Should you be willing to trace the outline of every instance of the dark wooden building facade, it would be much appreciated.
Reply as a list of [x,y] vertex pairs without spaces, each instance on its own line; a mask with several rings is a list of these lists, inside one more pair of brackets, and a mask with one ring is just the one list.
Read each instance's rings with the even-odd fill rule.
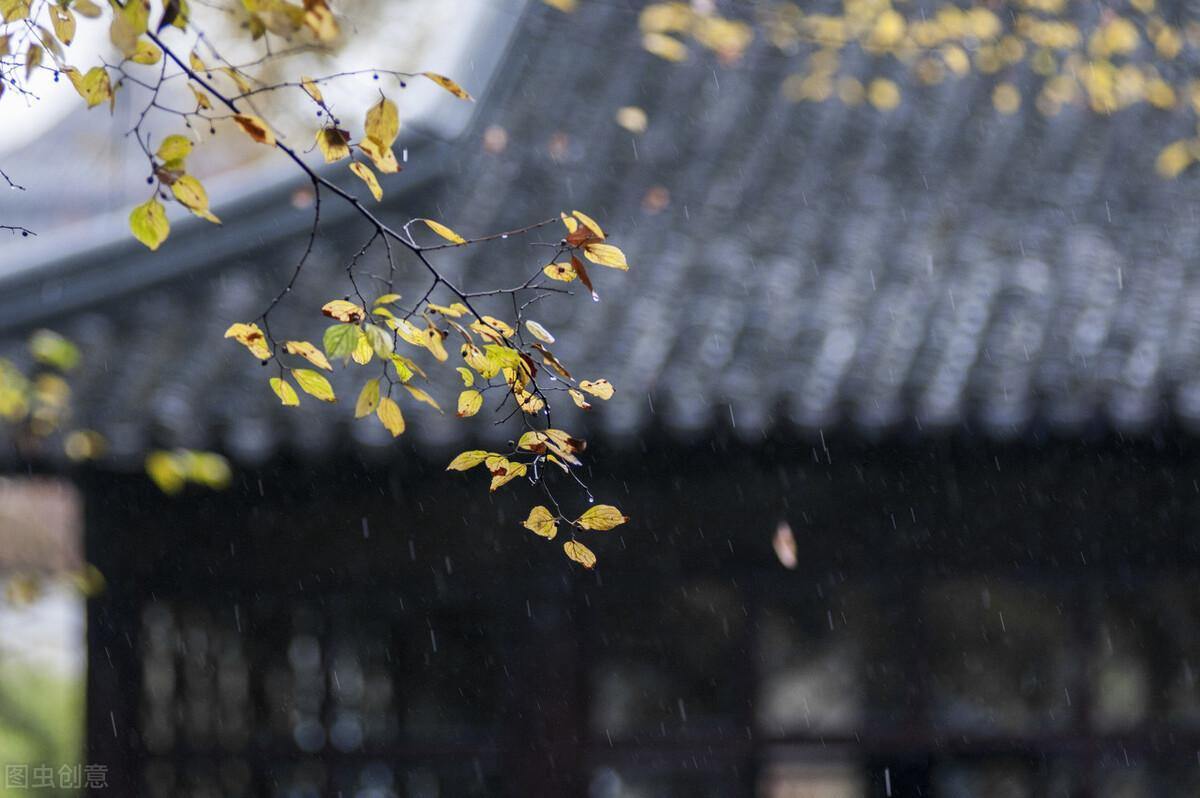
[[[1191,445],[1116,442],[991,445],[959,440],[878,446],[858,443],[684,446],[664,441],[644,451],[606,451],[597,487],[618,496],[635,520],[600,545],[601,566],[593,574],[568,566],[550,545],[519,528],[520,500],[481,501],[433,464],[368,467],[350,458],[317,465],[286,462],[243,475],[229,493],[164,500],[145,482],[96,475],[87,479],[90,558],[107,574],[112,588],[90,610],[89,757],[111,763],[117,790],[138,795],[841,796],[1162,796],[1191,794],[1199,779],[1200,691],[1192,670],[1200,649],[1200,549],[1195,534],[1200,453]],[[780,565],[770,543],[779,520],[792,524],[800,555],[794,571]]]

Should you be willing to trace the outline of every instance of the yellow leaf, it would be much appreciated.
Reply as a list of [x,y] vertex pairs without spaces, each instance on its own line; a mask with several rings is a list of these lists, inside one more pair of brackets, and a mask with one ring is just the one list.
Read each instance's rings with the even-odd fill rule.
[[386,174],[393,174],[400,171],[400,167],[390,146],[382,144],[370,138],[366,138],[359,142],[358,146],[371,160],[380,172]]
[[457,416],[461,418],[473,416],[478,413],[482,405],[483,399],[482,394],[476,390],[465,390],[460,393],[458,400]]
[[378,418],[394,438],[400,435],[405,431],[405,422],[399,405],[392,399],[386,397],[381,400],[376,412]]
[[332,300],[322,307],[322,314],[338,321],[356,324],[364,319],[366,315],[364,309],[356,304],[345,300]]
[[505,322],[495,317],[485,314],[481,318],[470,325],[471,329],[492,339],[496,339],[497,334],[506,338],[512,337],[515,333],[515,330]]
[[569,216],[563,212],[560,212],[560,218],[567,230],[569,235],[574,233],[578,230],[579,224],[578,220],[572,216]]
[[181,458],[171,453],[162,451],[156,451],[149,454],[145,460],[145,468],[148,475],[158,488],[167,494],[173,494],[179,492],[186,482],[186,470]]
[[447,467],[447,470],[466,471],[484,462],[488,457],[492,456],[491,453],[481,450],[473,450],[463,452],[456,456]]
[[150,42],[143,39],[138,40],[133,52],[127,57],[134,63],[145,65],[152,65],[159,62],[162,57],[162,52],[157,46]]
[[589,410],[592,406],[586,399],[583,393],[578,390],[572,388],[567,390],[575,404],[583,410]]
[[462,302],[456,302],[449,306],[444,306],[433,303],[428,303],[428,308],[432,311],[454,318],[459,318],[470,311]]
[[573,13],[577,8],[578,0],[542,0],[545,4],[564,13]]
[[545,451],[545,445],[548,438],[545,433],[539,430],[532,430],[524,433],[517,442],[517,447],[520,449],[537,453],[541,453]]
[[0,0],[0,18],[5,22],[12,22],[27,18],[30,12],[30,0]]
[[290,383],[279,377],[272,377],[269,382],[272,389],[279,398],[284,406],[298,406],[300,402],[298,395]]
[[900,89],[894,81],[884,78],[876,78],[869,83],[867,94],[868,100],[875,108],[885,111],[893,110],[899,105],[901,98]]
[[574,465],[581,465],[580,461],[574,455],[586,449],[586,442],[572,437],[568,432],[556,429],[546,429],[544,433],[547,445],[564,459]]
[[526,329],[536,338],[548,344],[553,344],[556,340],[552,334],[544,327],[536,321],[526,320]]
[[471,387],[474,383],[474,374],[468,369],[464,367],[457,367],[456,370],[462,378],[465,387]]
[[74,0],[73,5],[75,12],[87,18],[98,18],[102,13],[101,9],[91,0]]
[[163,205],[156,199],[152,199],[135,207],[130,214],[129,223],[133,236],[151,250],[156,250],[169,235],[169,225]]
[[648,119],[646,113],[642,108],[634,106],[624,106],[617,110],[615,118],[617,123],[623,128],[633,133],[638,134],[644,133],[648,125]]
[[371,324],[367,324],[364,328],[364,333],[374,352],[382,359],[386,359],[392,354],[393,348],[393,343],[392,336],[378,326]]
[[55,34],[64,46],[70,45],[75,35],[76,29],[76,20],[69,8],[55,5],[51,7],[51,23]]
[[302,390],[318,399],[328,402],[335,402],[336,398],[332,387],[326,378],[317,372],[309,369],[292,369],[292,375]]
[[538,535],[552,540],[557,534],[556,521],[554,515],[545,507],[540,505],[533,507],[527,518],[521,525]]
[[228,486],[231,476],[231,470],[227,460],[223,457],[212,452],[186,451],[183,456],[189,480],[213,489],[222,489]]
[[421,389],[404,383],[404,386],[415,399],[428,404],[438,410],[438,412],[443,412],[436,401],[428,393]]
[[1155,167],[1158,174],[1166,179],[1175,178],[1185,170],[1194,160],[1187,140],[1178,140],[1166,146],[1157,157]]
[[503,465],[493,470],[493,477],[490,485],[489,490],[493,492],[503,485],[518,477],[523,476],[527,473],[527,465],[520,463],[515,463],[510,461],[504,460]]
[[577,276],[576,272],[570,262],[561,262],[548,265],[543,270],[544,274],[551,279],[564,282],[569,282],[575,280]]
[[81,75],[77,69],[72,67],[65,70],[75,89],[85,101],[89,108],[93,107],[109,100],[112,96],[111,84],[107,70],[103,67],[92,67],[88,72]]
[[254,323],[247,324],[241,323],[234,323],[224,333],[224,338],[233,338],[247,348],[258,360],[268,360],[272,354],[262,330]]
[[416,362],[401,355],[393,353],[391,360],[397,372],[400,376],[402,382],[406,382],[411,378],[414,373],[419,374],[424,379],[428,379],[427,375]]
[[543,362],[546,366],[562,377],[567,379],[571,379],[571,374],[559,360],[544,346],[539,343],[533,343],[533,348],[542,354]]
[[310,342],[302,341],[286,341],[284,345],[285,351],[291,354],[302,357],[318,367],[332,372],[332,367],[325,355]]
[[113,20],[110,27],[110,39],[126,57],[131,56],[136,50],[139,38],[148,31],[149,4],[148,0],[129,0],[122,6],[114,5]]
[[564,552],[568,558],[588,569],[592,568],[596,565],[597,559],[595,554],[586,546],[576,541],[567,541],[564,545]]
[[443,362],[447,360],[448,356],[443,343],[444,333],[437,329],[431,326],[422,333],[422,345],[430,351],[439,362]]
[[[235,84],[241,93],[246,94],[252,91],[252,88],[243,75],[235,69],[230,67],[221,67],[220,71],[227,75]],[[256,120],[257,117],[250,117]]]
[[192,141],[183,135],[172,134],[163,139],[156,152],[156,157],[163,162],[173,161],[185,159],[190,153],[193,147]]
[[316,142],[323,156],[326,163],[332,163],[350,156],[350,148],[348,144],[348,132],[336,128],[328,127],[318,130],[316,137]]
[[399,128],[399,123],[397,109],[394,103],[382,96],[378,103],[371,107],[366,114],[365,125],[365,133],[366,137],[373,140],[382,148],[389,148],[397,137]]
[[597,530],[610,530],[630,520],[615,507],[610,505],[597,505],[590,508],[577,519],[575,523],[584,529]]
[[318,87],[311,77],[302,76],[300,80],[301,85],[304,91],[317,103],[323,103],[323,97]]
[[355,418],[361,418],[374,413],[380,401],[380,385],[378,379],[370,379],[364,385],[357,399],[355,410]]
[[578,210],[572,211],[573,216],[579,220],[584,226],[588,228],[597,239],[603,240],[606,236],[600,226],[589,216]]
[[579,383],[580,388],[590,394],[604,400],[610,399],[614,393],[614,388],[608,380],[604,379],[593,381],[584,380]]
[[351,354],[351,358],[360,365],[365,365],[370,362],[374,354],[374,349],[371,344],[365,333],[359,330],[359,336],[357,337],[355,347]]
[[420,73],[425,77],[436,83],[455,96],[461,99],[469,101],[473,101],[473,97],[463,89],[454,81],[449,78],[436,73],[427,71]]
[[324,0],[306,0],[304,4],[304,25],[309,28],[317,39],[322,42],[328,43],[337,38],[339,30],[335,17]]
[[406,342],[414,346],[425,347],[426,342],[425,333],[406,319],[395,319],[389,321],[389,326],[396,331],[399,337]]
[[80,358],[80,351],[69,339],[55,332],[45,329],[39,329],[33,333],[29,340],[29,349],[35,360],[39,363],[51,366],[63,372],[71,371],[78,365]]
[[651,32],[643,35],[642,44],[647,51],[665,60],[679,62],[687,59],[688,51],[686,46],[677,39],[662,33]]
[[193,72],[200,73],[204,73],[208,72],[208,68],[198,55],[195,50],[194,50],[189,53],[189,65]]
[[464,344],[461,350],[462,358],[483,377],[488,380],[500,372],[501,366],[485,355],[483,351],[473,344]]
[[276,142],[274,135],[264,121],[259,117],[252,115],[238,114],[233,117],[234,121],[241,127],[243,131],[255,141],[268,146],[274,146]]
[[423,219],[424,223],[434,232],[443,238],[455,244],[465,244],[466,240],[461,236],[451,229],[440,223],[429,219]]
[[1007,115],[1015,114],[1020,109],[1021,98],[1018,89],[1011,83],[1003,82],[996,85],[992,94],[993,105],[998,112]]
[[380,201],[383,195],[381,187],[374,173],[369,167],[362,163],[357,161],[350,164],[351,171],[361,179],[366,184],[375,200]]
[[584,244],[584,255],[590,261],[608,267],[626,271],[628,267],[624,253],[618,248],[610,244],[596,243]]
[[397,302],[403,297],[397,293],[389,293],[379,296],[374,302],[375,305],[389,304]]
[[539,396],[531,392],[519,385],[513,385],[513,393],[521,410],[529,414],[535,414],[541,411],[545,405],[544,400]]
[[172,193],[178,201],[194,213],[218,224],[220,219],[208,212],[208,200],[206,192],[201,183],[195,178],[190,175],[183,175],[174,182],[171,186]]
[[197,109],[210,110],[212,107],[211,102],[207,95],[189,83],[188,86],[192,92],[197,105]]
[[[521,371],[522,361],[520,355],[516,350],[507,346],[492,344],[488,344],[485,349],[488,360],[513,373],[514,378]],[[522,377],[527,376],[521,372]]]

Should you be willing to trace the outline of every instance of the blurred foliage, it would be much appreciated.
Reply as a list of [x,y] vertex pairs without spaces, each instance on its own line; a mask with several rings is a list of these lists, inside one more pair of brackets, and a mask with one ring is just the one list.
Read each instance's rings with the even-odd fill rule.
[[[729,4],[706,0],[648,3],[637,20],[645,50],[669,62],[688,62],[696,47],[713,53],[722,64],[736,65],[757,37],[798,62],[798,68],[781,83],[782,94],[794,102],[823,102],[833,99],[849,105],[866,104],[885,114],[899,108],[905,91],[977,74],[991,79],[990,94],[993,107],[1000,115],[1014,115],[1028,102],[1044,117],[1053,117],[1070,108],[1085,108],[1104,116],[1141,105],[1194,118],[1200,114],[1200,83],[1192,65],[1200,51],[1200,23],[1189,6],[1148,0],[1125,0],[1087,5],[1060,0],[1007,0],[1000,2],[893,3],[889,0],[844,0],[837,5],[768,2]],[[1200,159],[1199,135],[1163,144],[1154,166],[1164,178],[1174,178]],[[575,0],[544,0],[547,4],[569,14],[581,7]],[[646,129],[644,120],[631,126],[628,112],[618,116],[618,123],[636,133]]]
[[[32,363],[25,371],[10,359],[0,358],[0,424],[7,426],[23,456],[32,459],[46,454],[49,446],[58,444],[69,461],[78,463],[102,459],[108,450],[104,437],[94,430],[72,427],[72,391],[68,378],[82,361],[82,353],[72,341],[51,330],[38,329],[28,338],[28,348]],[[217,490],[227,487],[231,478],[231,468],[224,457],[217,453],[179,449],[172,451],[151,451],[145,459],[146,473],[164,493],[176,494],[189,484]]]
[[[84,685],[82,678],[73,678],[13,657],[6,657],[6,661],[0,663],[0,764],[48,765],[56,768],[80,764],[83,750]],[[44,788],[23,790],[7,788],[0,774],[0,795],[5,798],[30,795],[49,796],[76,795],[78,791]]]

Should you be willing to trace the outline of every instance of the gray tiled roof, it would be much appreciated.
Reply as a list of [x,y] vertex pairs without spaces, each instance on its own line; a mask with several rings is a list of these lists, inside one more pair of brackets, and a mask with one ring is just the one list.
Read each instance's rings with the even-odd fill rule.
[[[1199,237],[1196,179],[1160,180],[1153,161],[1163,144],[1191,133],[1188,118],[1142,106],[1108,117],[1073,108],[1048,121],[1030,108],[1008,117],[991,109],[992,76],[973,76],[927,88],[910,88],[894,113],[828,102],[792,104],[778,90],[797,62],[758,41],[739,65],[726,67],[697,52],[686,65],[668,64],[639,49],[635,12],[617,3],[585,3],[570,17],[534,3],[471,132],[457,144],[418,151],[414,158],[436,159],[445,174],[428,187],[402,192],[407,172],[394,180],[387,216],[432,215],[466,234],[493,232],[577,207],[599,218],[632,262],[628,275],[593,268],[601,300],[547,300],[535,316],[560,337],[556,352],[580,376],[612,379],[618,396],[580,421],[569,408],[556,424],[627,438],[655,423],[688,433],[721,423],[752,439],[781,426],[815,432],[845,425],[871,434],[970,426],[1001,437],[1047,427],[1068,433],[1099,425],[1132,432],[1165,423],[1200,426],[1200,272],[1194,265]],[[83,341],[89,360],[78,380],[81,422],[108,435],[118,455],[133,456],[148,444],[219,447],[253,463],[285,445],[319,453],[346,433],[369,448],[388,443],[378,423],[349,423],[347,407],[278,408],[262,369],[219,335],[230,321],[252,317],[281,282],[293,255],[285,244],[255,245],[261,229],[243,236],[245,252],[108,305],[79,311],[63,329]],[[345,292],[340,272],[359,235],[347,220],[320,250],[272,327],[279,335],[320,338],[319,303]],[[547,251],[514,239],[442,259],[465,280],[504,286],[528,272]],[[432,419],[424,408],[407,408],[411,439],[449,447],[463,436],[502,436],[485,420]],[[614,111],[625,104],[646,108],[651,125],[638,137],[615,126]],[[508,149],[491,155],[480,144],[488,124],[506,128]],[[670,191],[670,204],[656,215],[641,209],[647,190],[658,185]],[[339,392],[353,394],[354,385],[338,377]],[[405,293],[421,290],[416,272]],[[452,405],[451,380],[440,394]]]

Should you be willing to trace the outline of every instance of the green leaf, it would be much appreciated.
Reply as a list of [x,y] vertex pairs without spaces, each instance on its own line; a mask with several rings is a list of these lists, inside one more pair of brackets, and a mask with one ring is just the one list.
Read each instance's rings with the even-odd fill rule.
[[323,343],[326,354],[330,357],[348,359],[354,351],[362,332],[355,324],[336,324],[327,328],[324,334]]
[[379,357],[386,360],[393,352],[393,340],[390,334],[378,326],[371,324],[366,324],[364,331],[366,336],[372,348]]
[[293,369],[292,374],[302,390],[318,399],[328,402],[337,401],[331,385],[326,378],[314,370],[306,369]]
[[79,350],[71,341],[59,334],[45,329],[39,329],[31,336],[29,344],[33,357],[40,363],[52,366],[64,372],[72,370],[78,364],[80,357]]
[[135,207],[129,216],[129,224],[134,237],[151,250],[156,250],[169,235],[169,225],[166,215],[164,206],[155,198]]

